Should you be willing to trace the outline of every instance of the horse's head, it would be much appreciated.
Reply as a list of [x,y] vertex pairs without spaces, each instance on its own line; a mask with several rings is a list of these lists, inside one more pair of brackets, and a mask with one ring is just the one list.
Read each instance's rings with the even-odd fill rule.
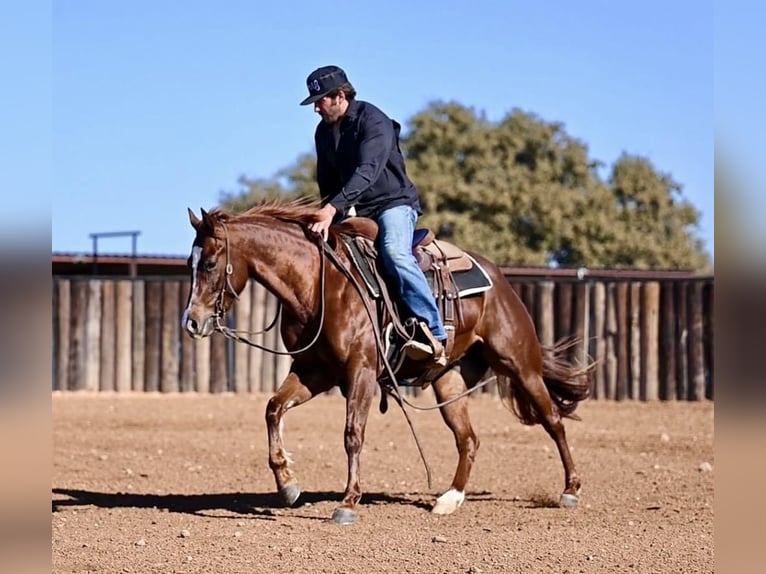
[[187,305],[182,318],[182,325],[193,338],[207,337],[212,334],[216,326],[216,320],[221,318],[245,286],[248,278],[246,261],[233,250],[231,233],[227,226],[228,214],[215,210],[209,213],[201,209],[202,220],[188,209],[190,221],[196,232],[189,261],[191,273],[191,285]]

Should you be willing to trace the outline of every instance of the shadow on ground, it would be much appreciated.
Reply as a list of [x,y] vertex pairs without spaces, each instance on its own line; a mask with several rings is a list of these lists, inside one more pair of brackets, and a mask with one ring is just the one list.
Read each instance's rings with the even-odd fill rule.
[[[209,494],[167,494],[163,495],[119,492],[111,493],[74,489],[52,488],[53,497],[68,497],[64,499],[59,498],[52,501],[52,509],[54,513],[65,508],[92,506],[103,508],[151,508],[162,509],[172,512],[183,513],[209,517],[213,511],[226,511],[236,514],[273,521],[286,508],[277,493],[231,493]],[[376,492],[364,493],[360,506],[368,505],[393,504],[410,505],[429,512],[434,501],[430,498],[417,495],[392,494]],[[317,491],[319,492],[303,492],[293,508],[299,508],[308,504],[316,504],[330,502],[340,503],[343,497],[339,492]],[[557,502],[551,498],[541,496],[523,500],[516,497],[504,501],[526,503],[526,508],[549,508],[558,507]],[[477,501],[494,501],[501,500],[487,492],[468,494],[467,499]]]
[[[209,516],[208,511],[222,510],[242,515],[258,516],[267,519],[275,519],[277,511],[286,508],[276,493],[242,493],[196,494],[191,495],[171,494],[162,495],[118,492],[110,493],[74,489],[52,488],[53,497],[68,497],[64,499],[53,499],[51,511],[56,512],[65,508],[84,506],[93,506],[101,508],[155,508],[181,513]],[[425,503],[409,497],[379,493],[365,493],[361,505],[404,504],[427,508],[431,507]],[[315,504],[331,501],[340,502],[344,496],[338,492],[303,492],[295,506],[300,507],[307,504]]]

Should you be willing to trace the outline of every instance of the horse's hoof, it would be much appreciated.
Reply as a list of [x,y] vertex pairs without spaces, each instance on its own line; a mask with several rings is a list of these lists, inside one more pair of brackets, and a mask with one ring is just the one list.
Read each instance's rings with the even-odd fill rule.
[[464,492],[450,489],[438,498],[431,511],[433,514],[442,515],[448,515],[453,513],[463,504],[465,497]]
[[300,488],[297,483],[291,483],[279,490],[279,495],[285,506],[291,507],[295,504],[299,497],[301,493]]
[[337,508],[334,512],[332,517],[332,521],[336,524],[343,525],[353,524],[356,519],[356,515],[354,511],[348,508]]
[[577,495],[564,493],[560,498],[560,507],[574,507],[578,506],[579,500]]

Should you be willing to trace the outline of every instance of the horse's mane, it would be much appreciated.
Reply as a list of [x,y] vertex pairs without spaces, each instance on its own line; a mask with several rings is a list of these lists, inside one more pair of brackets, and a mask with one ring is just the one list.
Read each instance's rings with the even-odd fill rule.
[[247,222],[262,218],[272,218],[306,225],[314,221],[317,210],[321,207],[321,201],[305,197],[293,200],[277,199],[260,203],[242,212],[238,213],[222,208],[215,208],[209,214],[212,218],[226,223]]

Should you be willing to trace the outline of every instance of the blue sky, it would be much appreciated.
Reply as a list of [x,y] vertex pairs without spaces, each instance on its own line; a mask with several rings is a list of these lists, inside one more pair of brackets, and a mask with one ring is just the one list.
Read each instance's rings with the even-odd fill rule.
[[[193,236],[185,208],[215,207],[222,191],[236,191],[238,176],[269,177],[312,148],[316,114],[297,103],[304,97],[306,76],[313,68],[331,63],[344,67],[362,99],[370,100],[404,123],[434,99],[459,101],[497,120],[515,107],[564,124],[568,133],[588,144],[591,157],[610,165],[624,152],[644,156],[683,185],[685,197],[702,213],[699,235],[713,252],[714,65],[713,2],[618,2],[600,0],[529,2],[507,1],[344,2],[161,1],[56,0],[48,7],[51,25],[42,27],[50,48],[49,111],[37,120],[50,128],[51,239],[54,252],[89,252],[91,232],[141,230],[138,246],[140,253],[187,255]],[[128,238],[101,241],[102,252],[128,252]]]

